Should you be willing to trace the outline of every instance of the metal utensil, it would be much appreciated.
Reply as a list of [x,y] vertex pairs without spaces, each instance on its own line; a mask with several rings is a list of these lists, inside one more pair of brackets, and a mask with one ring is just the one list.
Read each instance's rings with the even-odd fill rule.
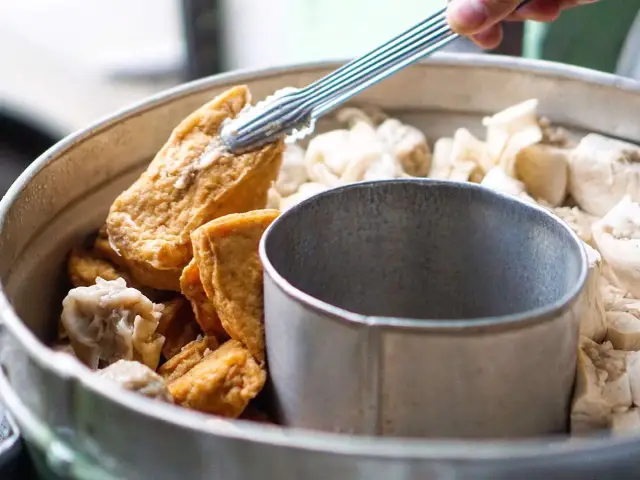
[[580,299],[588,268],[582,243],[569,227],[541,208],[471,183],[410,179],[352,184],[319,194],[283,213],[265,232],[259,249],[265,272],[264,285],[266,344],[274,403],[281,422],[286,426],[373,435],[448,438],[513,438],[566,432],[577,354]]
[[[315,121],[364,90],[441,48],[460,36],[451,30],[447,20],[445,7],[406,31],[368,53],[348,63],[335,71],[304,88],[275,94],[225,125],[221,132],[221,137],[225,145],[232,151],[243,151],[268,143],[287,134],[291,134],[300,139],[312,132]],[[519,9],[531,0],[525,0],[518,5]]]

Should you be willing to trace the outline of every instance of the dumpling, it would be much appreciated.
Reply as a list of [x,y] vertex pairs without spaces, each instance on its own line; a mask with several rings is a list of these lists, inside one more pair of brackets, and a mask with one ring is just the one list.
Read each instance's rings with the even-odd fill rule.
[[634,201],[640,201],[640,147],[626,142],[591,133],[585,136],[571,154],[569,165],[569,192],[583,211],[598,217],[604,216],[627,195]]
[[540,142],[543,138],[543,133],[538,122],[537,113],[538,99],[530,99],[501,111],[490,117],[483,119],[483,124],[487,129],[487,135],[486,140],[491,158],[496,159],[510,176],[515,176],[515,165],[516,155],[523,149]]
[[[275,190],[279,195],[284,197],[292,194],[297,191],[301,184],[305,183],[308,179],[306,167],[304,159],[305,152],[300,146],[293,144],[289,144],[286,148],[283,154],[283,159],[279,174],[274,185]],[[271,201],[270,197],[267,202]]]
[[88,287],[80,287],[70,290],[63,302],[63,308],[61,320],[69,336],[70,342],[77,357],[90,368],[95,369],[102,364],[109,365],[119,360],[137,360],[154,370],[157,368],[165,338],[155,332],[162,314],[163,305],[156,305],[137,290],[127,287],[124,279],[109,281],[97,278],[95,285]]
[[149,398],[160,400],[169,403],[173,403],[173,398],[168,389],[164,379],[154,371],[148,367],[136,361],[121,360],[95,373],[101,377],[117,383],[127,390],[138,393]]
[[615,285],[636,298],[640,298],[640,204],[633,201],[629,196],[626,196],[601,219],[592,226],[593,237],[596,245],[615,277]]

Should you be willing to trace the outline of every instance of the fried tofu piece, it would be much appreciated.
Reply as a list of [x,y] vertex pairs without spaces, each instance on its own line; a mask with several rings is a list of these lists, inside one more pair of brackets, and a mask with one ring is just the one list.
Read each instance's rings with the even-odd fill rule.
[[99,277],[109,281],[115,280],[118,278],[124,278],[128,285],[131,285],[130,280],[125,272],[120,271],[111,263],[92,252],[77,247],[72,249],[67,265],[68,274],[71,284],[75,287],[88,287],[95,284],[97,278]]
[[104,257],[108,259],[115,265],[127,271],[131,272],[138,284],[150,286],[163,286],[163,288],[157,287],[161,290],[177,290],[173,288],[175,281],[172,272],[164,271],[159,271],[148,266],[141,262],[126,259],[115,250],[109,239],[106,226],[105,224],[99,231],[98,235],[94,243],[94,250]]
[[145,287],[133,277],[124,266],[112,261],[111,256],[104,255],[102,250],[88,250],[77,247],[72,249],[67,265],[68,274],[70,281],[74,287],[86,287],[94,285],[98,277],[110,281],[122,278],[126,281],[127,285],[138,290],[154,302],[158,302],[162,300],[162,295],[157,290]]
[[263,270],[258,254],[259,242],[265,230],[279,215],[279,210],[260,210],[250,212],[230,215],[211,221],[193,232],[192,237],[194,256],[200,272],[200,277],[207,296],[212,300],[224,328],[231,338],[243,343],[260,363],[264,363],[263,284]]
[[169,383],[168,388],[176,403],[184,407],[228,418],[236,418],[241,415],[251,400],[256,397],[265,384],[266,378],[266,372],[256,361],[251,354],[241,343],[234,340],[230,340],[214,351],[206,354],[204,359],[179,378]]
[[93,245],[93,250],[100,255],[119,267],[125,267],[126,263],[123,257],[116,252],[110,244],[106,226],[106,223],[99,230]]
[[197,340],[191,342],[181,349],[182,350],[166,362],[158,369],[158,373],[169,383],[177,379],[185,374],[198,363],[203,360],[206,353],[216,350],[219,346],[217,340],[213,337],[204,336],[204,338]]
[[237,86],[223,93],[191,114],[176,127],[167,142],[158,153],[147,169],[133,185],[119,196],[111,207],[107,222],[108,239],[115,251],[124,258],[133,276],[143,283],[158,289],[180,291],[180,276],[192,257],[190,237],[191,232],[213,219],[232,213],[265,208],[267,200],[267,192],[279,173],[284,145],[282,139],[256,150],[240,154],[232,154],[223,148],[219,132],[224,121],[237,116],[250,102],[250,93],[246,86]]
[[194,258],[183,271],[180,281],[182,294],[190,301],[197,322],[204,333],[215,336],[217,338],[226,340],[228,336],[222,325],[212,301],[207,296],[201,281],[200,272]]
[[166,359],[170,359],[179,353],[186,345],[195,340],[202,333],[196,321],[189,302],[184,297],[178,297],[164,302],[164,308],[161,315],[157,329],[157,332],[165,337],[165,342],[163,346],[162,353]]

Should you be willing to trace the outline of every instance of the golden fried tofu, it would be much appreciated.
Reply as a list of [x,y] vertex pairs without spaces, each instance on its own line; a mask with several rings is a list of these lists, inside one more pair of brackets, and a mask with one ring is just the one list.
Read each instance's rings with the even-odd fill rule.
[[99,230],[93,245],[93,250],[100,255],[108,260],[115,265],[122,267],[124,267],[126,262],[112,247],[109,241],[106,225],[103,225]]
[[168,384],[169,389],[176,403],[188,408],[229,418],[237,418],[245,409],[249,403],[262,389],[266,380],[266,373],[249,352],[241,343],[234,340],[229,340],[216,350],[205,355],[204,359],[192,368],[185,374]]
[[231,338],[243,343],[260,363],[264,363],[263,286],[263,270],[258,254],[259,242],[265,230],[279,215],[279,210],[259,210],[250,212],[230,215],[213,220],[194,231],[192,237],[194,256],[200,272],[201,281],[207,296],[212,300],[223,327]]
[[157,332],[165,337],[165,342],[162,349],[162,353],[166,359],[170,359],[180,352],[185,346],[196,339],[202,333],[196,321],[189,302],[184,297],[178,297],[173,299],[163,302],[164,306],[157,329]]
[[175,280],[172,272],[156,270],[143,263],[132,260],[127,260],[114,250],[107,233],[106,224],[99,231],[98,235],[94,243],[94,250],[121,268],[131,272],[135,275],[135,279],[140,285],[155,286],[164,286],[163,290],[176,290],[174,287]]
[[223,120],[237,116],[250,101],[250,94],[246,86],[237,86],[223,93],[191,114],[175,128],[169,139],[139,179],[116,199],[107,218],[107,230],[110,243],[125,260],[133,276],[146,285],[159,289],[180,291],[179,278],[192,257],[190,232],[211,220],[230,213],[248,211],[265,207],[269,188],[279,173],[284,145],[282,139],[254,151],[234,155],[223,148],[219,135]]
[[169,383],[184,375],[197,364],[202,361],[206,353],[216,350],[219,346],[217,340],[213,337],[204,336],[204,338],[197,340],[191,342],[182,348],[180,352],[175,355],[161,366],[157,372]]
[[95,253],[79,248],[73,248],[69,257],[67,265],[67,269],[70,281],[74,287],[87,287],[95,284],[96,278],[99,277],[109,281],[115,280],[123,277],[129,286],[130,282],[125,272],[120,271],[112,264]]
[[180,279],[181,289],[182,293],[190,302],[197,322],[204,333],[215,336],[217,339],[225,340],[229,337],[222,325],[219,317],[212,302],[207,296],[201,281],[199,269],[194,258],[185,268]]
[[86,287],[94,285],[97,277],[110,281],[115,280],[119,278],[123,278],[129,287],[134,288],[142,293],[148,298],[155,302],[162,300],[162,293],[154,289],[145,287],[133,277],[124,266],[112,261],[110,256],[103,255],[102,250],[95,249],[90,251],[80,248],[73,248],[69,257],[67,268],[70,281],[74,287]]

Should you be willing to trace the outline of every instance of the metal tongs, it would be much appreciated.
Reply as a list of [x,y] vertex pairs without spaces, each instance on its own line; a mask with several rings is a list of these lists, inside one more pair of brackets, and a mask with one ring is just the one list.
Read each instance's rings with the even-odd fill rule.
[[[298,140],[312,132],[316,120],[345,102],[353,96],[448,44],[459,36],[451,30],[446,19],[446,7],[372,51],[346,64],[332,73],[301,89],[274,96],[226,124],[221,131],[221,138],[228,149],[233,152],[240,152],[255,148],[287,135],[292,135]],[[517,7],[520,8],[530,0],[525,0]]]

